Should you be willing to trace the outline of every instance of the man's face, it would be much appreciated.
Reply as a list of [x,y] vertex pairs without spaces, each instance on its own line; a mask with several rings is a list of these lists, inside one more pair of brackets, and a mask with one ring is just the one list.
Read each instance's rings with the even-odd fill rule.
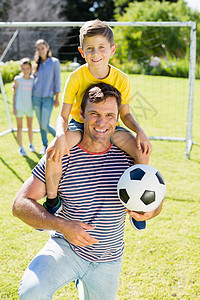
[[88,102],[86,106],[84,116],[82,115],[84,119],[84,138],[86,138],[96,142],[97,143],[103,144],[109,147],[110,143],[110,139],[114,132],[118,118],[118,110],[117,103],[115,97],[111,96],[113,97],[109,97],[104,101],[98,103],[94,103]]

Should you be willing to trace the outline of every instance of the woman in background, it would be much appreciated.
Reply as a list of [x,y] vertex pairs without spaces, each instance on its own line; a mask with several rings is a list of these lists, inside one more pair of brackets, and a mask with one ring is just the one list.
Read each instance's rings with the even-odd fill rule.
[[[48,145],[47,132],[51,133],[55,137],[56,132],[54,128],[49,125],[51,115],[53,108],[53,106],[58,107],[59,105],[59,97],[61,80],[60,79],[60,63],[58,59],[52,56],[49,46],[45,40],[41,39],[36,41],[35,47],[36,47],[34,59],[35,62],[33,66],[34,83],[33,90],[33,108],[36,112],[36,116],[38,120],[40,128],[41,137],[43,145],[40,151],[41,156],[45,154]],[[55,95],[55,100],[53,99]]]

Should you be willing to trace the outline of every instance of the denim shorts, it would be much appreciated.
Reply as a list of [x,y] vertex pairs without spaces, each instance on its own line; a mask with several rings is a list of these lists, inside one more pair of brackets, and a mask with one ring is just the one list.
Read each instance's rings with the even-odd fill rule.
[[78,122],[73,119],[71,119],[68,125],[67,131],[80,131],[82,134],[83,136],[84,128],[84,123],[82,123]]

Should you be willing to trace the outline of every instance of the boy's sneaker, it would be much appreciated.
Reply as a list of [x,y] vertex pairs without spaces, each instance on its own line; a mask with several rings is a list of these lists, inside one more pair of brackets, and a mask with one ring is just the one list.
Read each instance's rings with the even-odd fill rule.
[[140,231],[145,230],[146,226],[146,221],[136,221],[131,215],[130,217],[130,222],[133,228],[136,230]]
[[24,146],[21,147],[18,149],[18,153],[22,156],[26,156],[26,152],[23,147]]
[[48,201],[46,200],[43,204],[43,205],[49,213],[50,213],[56,216],[62,209],[62,203],[59,196],[57,196],[57,198],[58,202],[56,206],[53,206],[49,205]]
[[29,150],[31,152],[36,152],[34,146],[31,144],[30,143]]
[[39,153],[41,155],[45,155],[46,154],[47,146],[45,146],[43,145]]

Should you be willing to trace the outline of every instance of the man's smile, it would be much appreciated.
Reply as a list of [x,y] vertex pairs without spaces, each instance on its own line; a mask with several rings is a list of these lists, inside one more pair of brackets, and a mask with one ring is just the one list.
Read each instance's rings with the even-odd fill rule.
[[107,131],[107,129],[104,129],[94,128],[95,131],[99,133],[103,133]]

